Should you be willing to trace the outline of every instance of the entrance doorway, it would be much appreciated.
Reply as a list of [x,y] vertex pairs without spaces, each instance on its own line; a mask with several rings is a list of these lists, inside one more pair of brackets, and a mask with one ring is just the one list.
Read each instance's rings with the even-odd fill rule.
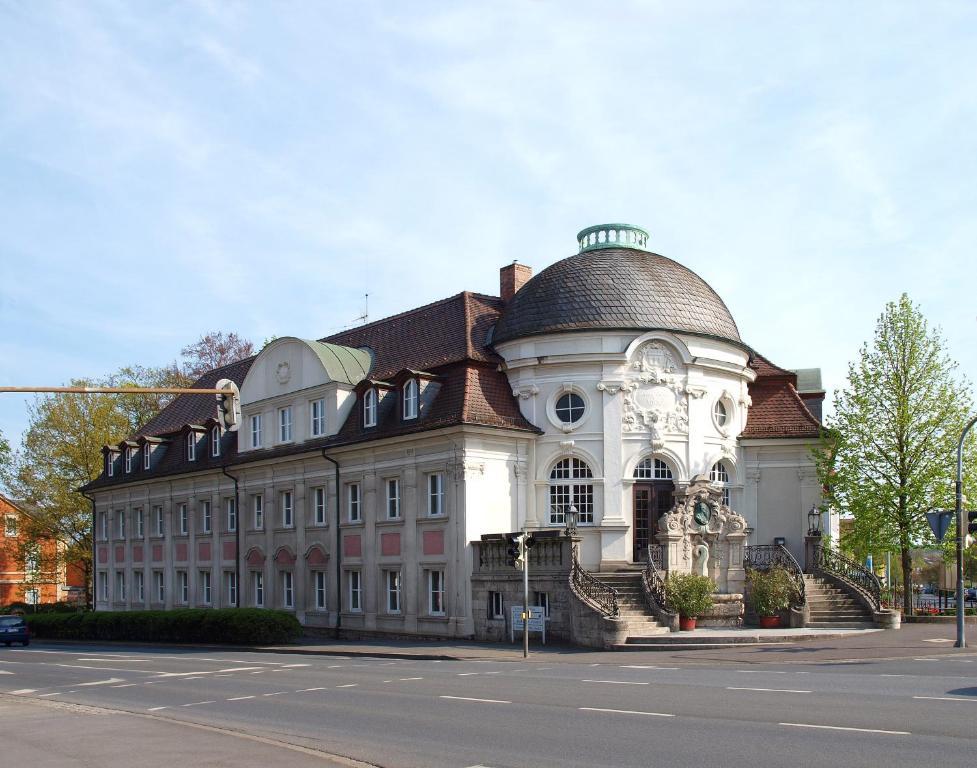
[[633,537],[634,545],[633,558],[634,562],[647,562],[647,545],[653,542],[653,535],[657,531],[660,517],[672,508],[674,501],[674,483],[668,480],[637,483],[633,486],[633,508],[634,514]]

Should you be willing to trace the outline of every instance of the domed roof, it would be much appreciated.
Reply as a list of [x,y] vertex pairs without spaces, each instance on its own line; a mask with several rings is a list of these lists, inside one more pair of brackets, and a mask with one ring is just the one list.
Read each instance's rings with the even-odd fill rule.
[[[590,329],[647,330],[659,329],[694,333],[742,343],[736,324],[722,299],[701,277],[671,259],[640,249],[647,237],[643,230],[625,225],[605,225],[584,230],[578,236],[581,252],[552,265],[528,281],[506,306],[493,334],[493,343],[541,334]],[[606,227],[617,228],[611,236]],[[633,231],[641,234],[626,238]]]

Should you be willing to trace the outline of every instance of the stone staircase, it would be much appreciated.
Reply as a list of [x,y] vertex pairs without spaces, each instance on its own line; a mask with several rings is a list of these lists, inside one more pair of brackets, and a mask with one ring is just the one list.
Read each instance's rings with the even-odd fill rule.
[[641,573],[637,571],[621,571],[617,572],[600,572],[591,574],[603,583],[618,591],[619,617],[627,622],[629,639],[633,637],[638,638],[669,634],[669,629],[660,625],[648,607],[641,581]]
[[872,614],[858,601],[847,592],[828,580],[805,574],[805,588],[810,617],[807,626],[811,628],[870,628],[875,626]]

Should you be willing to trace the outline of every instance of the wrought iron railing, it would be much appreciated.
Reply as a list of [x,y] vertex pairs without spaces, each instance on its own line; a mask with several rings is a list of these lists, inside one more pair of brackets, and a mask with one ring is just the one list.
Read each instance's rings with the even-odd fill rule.
[[870,600],[876,611],[881,610],[881,584],[877,576],[859,563],[826,546],[818,546],[817,565],[818,570],[836,577],[861,593]]
[[784,546],[780,544],[772,544],[770,545],[754,545],[745,547],[743,563],[746,569],[765,571],[774,566],[779,566],[787,572],[795,586],[797,593],[796,604],[803,605],[806,601],[805,583],[802,569],[793,554]]
[[619,613],[619,600],[617,590],[600,581],[580,566],[575,547],[572,551],[570,578],[570,585],[575,594],[593,604],[607,617],[617,617]]
[[642,573],[642,585],[650,608],[657,614],[674,612],[669,609],[665,587],[665,577],[663,545],[657,544],[649,544],[647,550],[647,561],[646,566]]

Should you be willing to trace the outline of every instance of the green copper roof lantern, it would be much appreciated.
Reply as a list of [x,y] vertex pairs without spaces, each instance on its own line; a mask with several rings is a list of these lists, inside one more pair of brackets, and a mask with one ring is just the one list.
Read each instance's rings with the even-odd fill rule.
[[589,227],[579,232],[577,236],[580,253],[605,248],[626,248],[638,250],[647,250],[647,243],[649,235],[644,229],[633,225],[618,223],[612,223]]

